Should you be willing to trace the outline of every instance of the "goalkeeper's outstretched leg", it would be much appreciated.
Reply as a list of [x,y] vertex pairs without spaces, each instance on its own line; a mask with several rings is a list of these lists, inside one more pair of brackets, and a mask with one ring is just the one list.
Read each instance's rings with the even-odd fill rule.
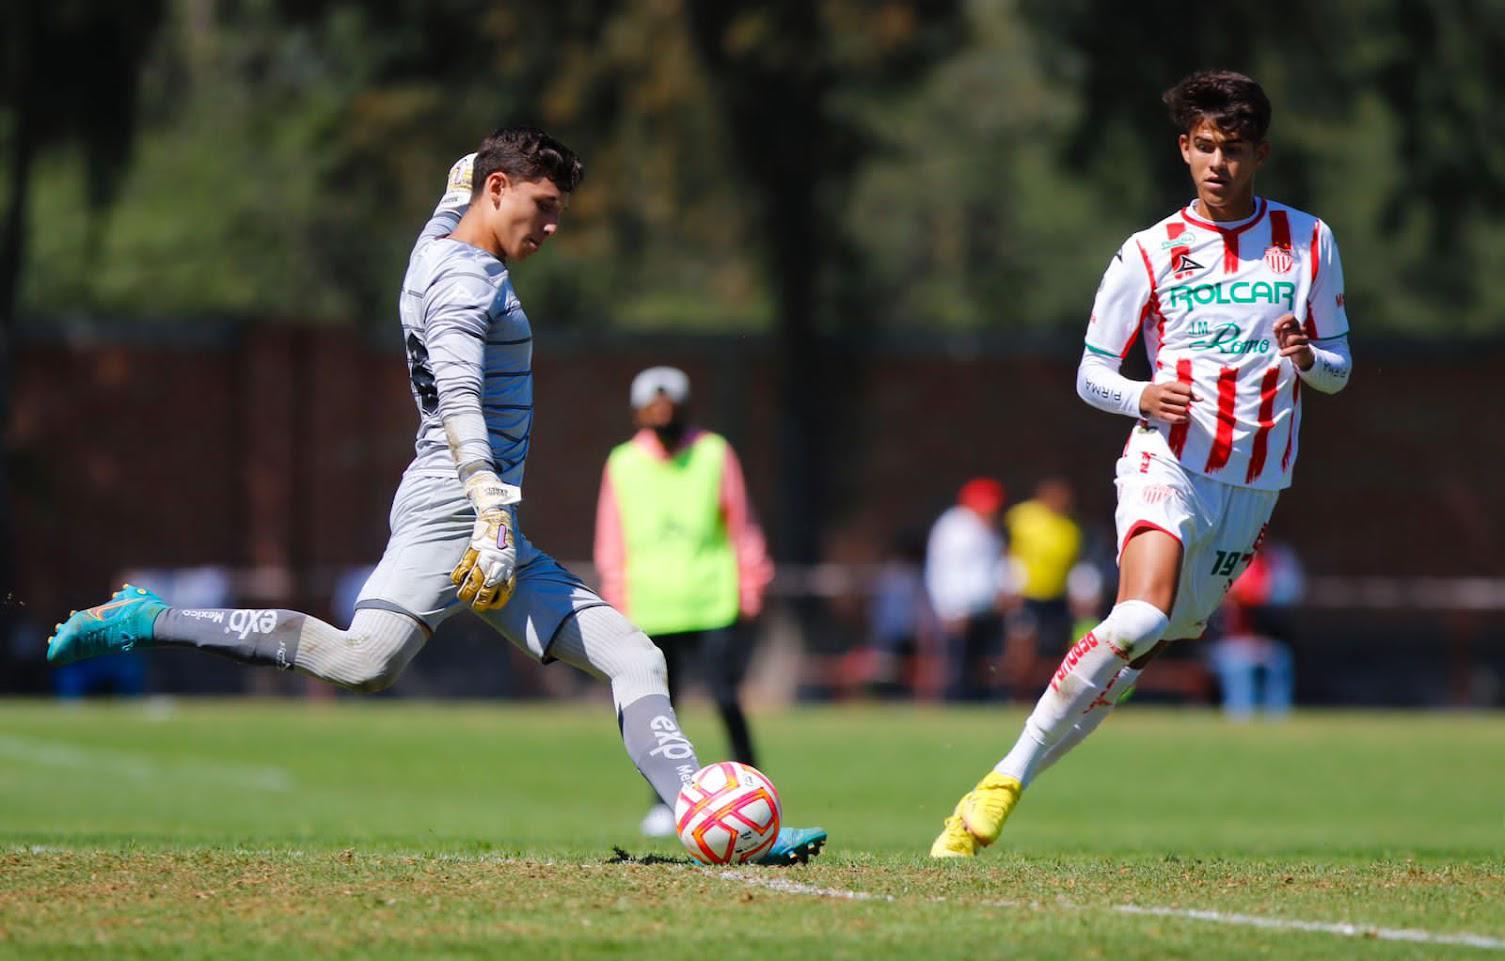
[[293,670],[355,691],[372,692],[390,687],[428,638],[428,630],[412,617],[389,610],[365,609],[357,611],[349,629],[342,631],[314,617],[290,610],[264,609],[206,609],[172,608],[148,589],[126,585],[104,604],[71,614],[49,640],[48,661],[57,666],[94,656],[157,647],[197,648],[247,663]]

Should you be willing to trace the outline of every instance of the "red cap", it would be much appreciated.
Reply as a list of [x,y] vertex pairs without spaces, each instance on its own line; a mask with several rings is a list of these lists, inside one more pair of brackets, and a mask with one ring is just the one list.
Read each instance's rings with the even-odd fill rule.
[[1003,484],[995,479],[987,477],[978,477],[969,480],[962,485],[958,497],[959,504],[981,514],[991,514],[1002,508],[1006,499],[1006,493]]

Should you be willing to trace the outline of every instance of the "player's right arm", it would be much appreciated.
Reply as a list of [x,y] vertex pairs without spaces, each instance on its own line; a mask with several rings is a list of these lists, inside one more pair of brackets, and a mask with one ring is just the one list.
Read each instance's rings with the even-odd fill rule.
[[510,598],[515,581],[516,549],[511,506],[521,501],[521,489],[503,482],[496,471],[483,410],[485,342],[497,293],[491,282],[475,273],[475,263],[463,261],[435,276],[424,302],[425,331],[439,414],[459,479],[476,514],[471,541],[451,576],[460,600],[479,610],[502,607]]
[[1137,339],[1142,324],[1156,307],[1154,286],[1148,257],[1139,243],[1132,238],[1113,256],[1098,289],[1077,375],[1077,393],[1087,404],[1102,410],[1136,418],[1147,417],[1173,424],[1184,422],[1189,417],[1189,405],[1197,399],[1189,386],[1175,381],[1161,384],[1130,379],[1119,372],[1123,361]]
[[[457,473],[476,515],[471,541],[451,575],[460,600],[479,610],[502,607],[509,600],[515,583],[516,547],[511,506],[521,501],[521,489],[503,482],[496,471],[482,407],[486,340],[498,294],[493,280],[477,273],[475,263],[462,262],[439,268],[425,293],[423,311],[426,343],[433,374],[439,414]],[[450,170],[444,195],[420,237],[419,244],[450,234],[469,204],[473,154],[458,160]]]

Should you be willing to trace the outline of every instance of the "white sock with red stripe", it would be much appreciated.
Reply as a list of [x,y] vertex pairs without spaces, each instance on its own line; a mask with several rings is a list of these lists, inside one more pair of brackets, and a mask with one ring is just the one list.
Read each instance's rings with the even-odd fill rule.
[[1013,749],[995,767],[995,771],[1028,785],[1042,765],[1047,754],[1060,743],[1099,699],[1105,700],[1109,685],[1133,657],[1149,651],[1168,627],[1167,615],[1146,601],[1130,600],[1118,603],[1105,620],[1072,647],[1030,715]]
[[1110,681],[1104,692],[1090,704],[1066,734],[1044,754],[1031,773],[1031,780],[1035,779],[1088,736],[1103,722],[1127,693],[1131,691],[1142,671],[1131,667],[1123,667]]

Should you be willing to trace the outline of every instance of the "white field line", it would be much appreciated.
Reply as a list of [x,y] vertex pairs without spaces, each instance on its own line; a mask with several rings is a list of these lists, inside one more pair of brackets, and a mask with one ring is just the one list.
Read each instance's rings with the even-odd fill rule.
[[0,734],[0,759],[36,766],[77,771],[149,783],[178,782],[207,783],[272,792],[286,792],[293,789],[295,782],[290,772],[281,767],[254,765],[223,761],[186,760],[165,762],[122,751],[105,748],[87,748],[67,742],[14,735]]
[[[1413,929],[1386,928],[1359,924],[1308,921],[1205,910],[1142,906],[1126,904],[1111,906],[1108,910],[1125,915],[1151,916],[1275,930],[1288,930],[1391,941],[1464,946],[1493,950],[1505,950],[1505,939],[1465,933],[1449,934]],[[728,870],[717,873],[718,878],[776,891],[784,894],[858,901],[895,902],[900,900],[892,895],[816,886],[777,877]],[[1028,902],[1001,900],[986,900],[970,903],[988,907],[1009,908],[1039,907]],[[1085,909],[1085,906],[1063,901],[1058,906],[1070,909]],[[955,899],[935,897],[929,901],[945,903]]]

